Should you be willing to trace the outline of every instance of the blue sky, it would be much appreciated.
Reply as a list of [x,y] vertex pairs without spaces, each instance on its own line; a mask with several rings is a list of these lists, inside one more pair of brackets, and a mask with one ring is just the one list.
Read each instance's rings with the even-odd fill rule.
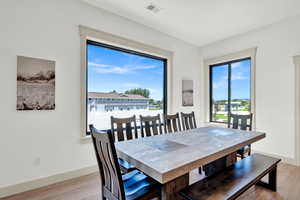
[[109,92],[115,90],[120,93],[124,92],[129,89],[138,88],[146,88],[150,90],[150,97],[156,100],[162,100],[163,94],[163,68],[164,64],[163,61],[140,56],[135,55],[114,50],[93,45],[88,45],[88,92]]
[[[250,99],[250,84],[251,64],[251,60],[243,60],[245,61],[237,62],[232,64],[231,77],[231,99]],[[228,66],[226,65],[221,65],[223,66],[214,67],[213,70],[213,99],[216,100],[227,100],[228,81],[227,76],[228,78]]]

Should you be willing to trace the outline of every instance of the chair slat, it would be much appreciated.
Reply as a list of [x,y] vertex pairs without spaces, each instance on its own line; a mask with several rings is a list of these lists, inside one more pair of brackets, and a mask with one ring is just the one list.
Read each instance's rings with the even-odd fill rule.
[[107,164],[108,162],[108,167],[110,175],[111,185],[110,190],[113,194],[113,195],[118,197],[118,190],[117,181],[114,180],[116,176],[116,174],[113,168],[113,162],[111,160],[111,156],[109,152],[109,150],[108,143],[107,143],[102,146],[102,147],[104,154],[104,158],[106,162]]
[[241,122],[240,127],[241,130],[247,130],[247,126],[248,128],[247,123],[247,118],[241,118]]
[[145,124],[145,132],[146,136],[151,136],[150,122],[148,121],[146,121]]
[[190,129],[194,129],[193,122],[192,118],[188,118],[189,123],[189,127]]
[[176,119],[173,119],[171,120],[172,122],[174,132],[177,132],[178,130],[176,122]]
[[[152,122],[152,127],[151,125],[152,129],[153,135],[158,135],[158,126],[156,122],[156,120],[152,120],[151,124]],[[160,126],[160,125],[159,124],[159,126]]]
[[183,124],[184,130],[186,127],[186,130],[190,129],[189,124],[188,118],[184,118],[183,122],[184,120]]
[[233,118],[233,122],[232,127],[234,129],[238,129],[239,125],[239,118]]
[[133,135],[132,130],[131,123],[126,123],[126,135],[127,139],[126,137],[127,140],[133,139]]
[[111,176],[109,170],[108,164],[104,158],[105,158],[103,151],[103,149],[101,143],[102,142],[97,142],[98,151],[100,151],[97,153],[100,153],[100,156],[99,156],[101,160],[101,162],[103,165],[103,171],[105,176],[105,180],[104,183],[105,187],[109,190],[111,190],[111,178],[110,178]]
[[166,119],[167,125],[167,129],[169,133],[172,132],[173,132],[172,129],[171,125],[171,121],[169,118],[167,121]]
[[116,123],[117,127],[117,131],[116,129],[117,133],[117,137],[118,141],[124,141],[125,139],[123,131],[123,124],[121,123]]

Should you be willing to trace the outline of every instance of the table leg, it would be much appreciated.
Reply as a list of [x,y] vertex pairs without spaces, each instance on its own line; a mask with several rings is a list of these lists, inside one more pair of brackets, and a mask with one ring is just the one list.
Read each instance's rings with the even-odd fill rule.
[[223,157],[208,164],[204,165],[203,170],[204,168],[205,174],[206,176],[210,176],[215,174],[230,166],[236,162],[237,160],[236,156],[236,152],[232,152],[234,153],[228,154],[228,155]]
[[226,156],[226,167],[228,167],[237,162],[237,152],[233,152],[235,153],[232,153]]
[[180,200],[184,199],[177,193],[181,190],[189,185],[189,173],[187,173],[167,183],[163,184],[162,189],[162,195],[161,199],[164,200]]

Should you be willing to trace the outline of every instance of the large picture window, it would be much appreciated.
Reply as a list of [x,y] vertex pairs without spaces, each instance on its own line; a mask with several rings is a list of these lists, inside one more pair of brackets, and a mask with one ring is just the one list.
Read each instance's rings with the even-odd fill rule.
[[[155,115],[165,113],[167,108],[167,96],[166,77],[167,60],[163,58],[105,44],[92,41],[87,41],[87,47],[86,51],[87,55],[87,85],[86,89],[87,95],[87,103],[86,107],[87,113],[87,124],[94,124],[97,129],[104,130],[109,129],[111,125],[110,120],[111,116],[123,118],[136,115],[138,121],[140,115]],[[86,133],[89,134],[88,128]]]
[[210,66],[210,122],[217,122],[226,123],[228,120],[229,113],[240,114],[249,114],[251,111],[251,59],[249,58],[239,60],[223,63]]

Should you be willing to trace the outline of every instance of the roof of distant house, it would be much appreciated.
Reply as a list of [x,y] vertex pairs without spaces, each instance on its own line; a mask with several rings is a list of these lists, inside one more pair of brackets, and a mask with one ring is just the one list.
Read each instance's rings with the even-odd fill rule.
[[[232,100],[231,104],[236,104],[240,105],[242,103],[238,101],[233,102]],[[226,102],[225,104],[227,105],[229,103]]]
[[136,94],[127,94],[111,92],[110,93],[94,92],[89,92],[88,95],[89,98],[99,98],[108,99],[106,98],[115,99],[147,99],[145,100],[149,99],[144,97],[144,96]]

